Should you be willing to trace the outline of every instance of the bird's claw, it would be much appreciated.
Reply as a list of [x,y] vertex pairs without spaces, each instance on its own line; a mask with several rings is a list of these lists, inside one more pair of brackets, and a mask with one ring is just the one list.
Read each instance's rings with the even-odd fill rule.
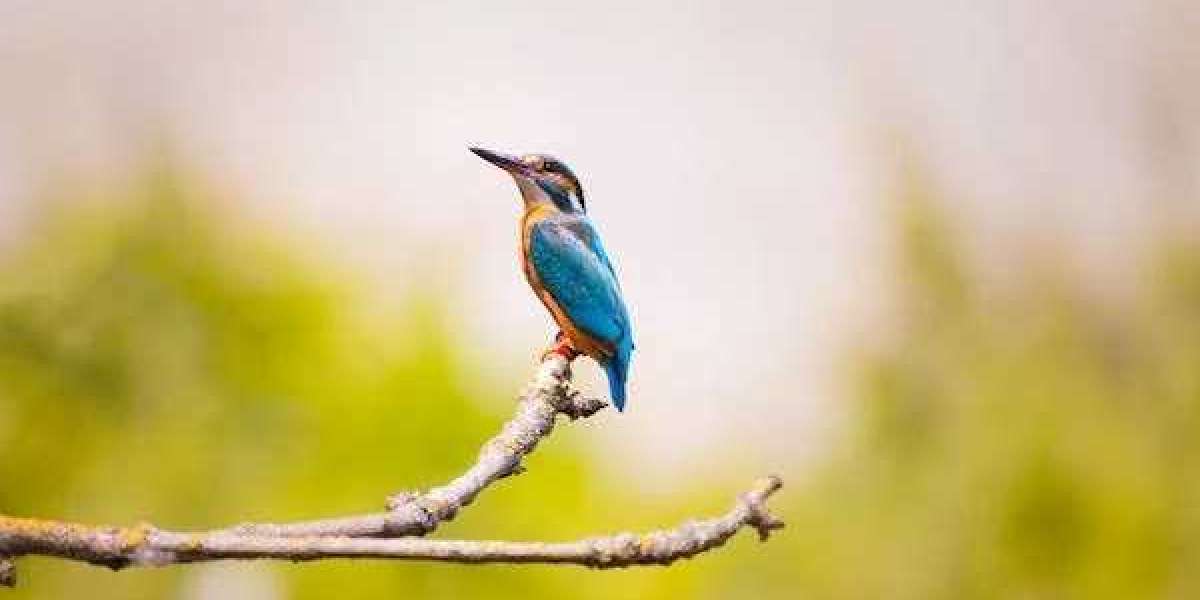
[[556,340],[555,345],[544,351],[540,358],[540,362],[543,362],[556,354],[560,355],[569,363],[579,356],[579,352],[573,348],[567,338],[560,333]]

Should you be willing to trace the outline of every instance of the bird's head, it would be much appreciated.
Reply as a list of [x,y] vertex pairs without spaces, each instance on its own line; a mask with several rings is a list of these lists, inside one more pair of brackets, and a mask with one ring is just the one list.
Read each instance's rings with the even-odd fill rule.
[[583,190],[576,176],[565,163],[551,156],[543,154],[529,154],[518,157],[495,152],[477,147],[470,147],[471,151],[483,159],[508,172],[516,182],[527,206],[541,203],[549,205],[564,213],[585,214],[586,210]]

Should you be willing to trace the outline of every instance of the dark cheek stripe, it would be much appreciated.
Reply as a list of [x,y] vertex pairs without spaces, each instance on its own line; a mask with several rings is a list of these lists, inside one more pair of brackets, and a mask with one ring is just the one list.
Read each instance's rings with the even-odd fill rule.
[[537,183],[547,194],[561,211],[566,212],[575,212],[571,200],[565,189],[553,182],[539,179]]

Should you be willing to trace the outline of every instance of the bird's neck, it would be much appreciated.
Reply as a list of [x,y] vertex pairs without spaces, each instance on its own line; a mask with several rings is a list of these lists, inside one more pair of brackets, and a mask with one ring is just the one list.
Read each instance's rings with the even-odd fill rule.
[[527,178],[516,178],[519,189],[527,211],[532,207],[538,204],[547,203],[552,203],[551,199],[547,196],[544,190],[533,181]]
[[553,204],[545,202],[527,202],[525,208],[522,220],[522,224],[532,224],[561,213]]

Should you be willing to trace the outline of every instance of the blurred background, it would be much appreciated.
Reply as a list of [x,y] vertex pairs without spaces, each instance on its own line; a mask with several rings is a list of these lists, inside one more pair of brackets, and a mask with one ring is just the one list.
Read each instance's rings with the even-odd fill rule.
[[[439,536],[557,540],[663,526],[720,512],[758,475],[777,471],[789,484],[773,503],[790,528],[763,546],[744,533],[723,549],[672,567],[597,573],[568,568],[375,563],[224,564],[114,573],[59,561],[26,558],[15,598],[633,597],[679,598],[1193,598],[1200,594],[1200,36],[1200,10],[1185,0],[814,2],[403,3],[75,2],[6,0],[0,8],[0,513],[200,529],[244,520],[306,518],[375,509],[394,490],[428,487],[458,473],[508,414],[553,328],[520,277],[516,256],[517,194],[510,180],[466,151],[466,145],[555,153],[576,168],[621,277],[638,333],[629,410],[564,427],[530,459],[526,475],[498,485]],[[590,362],[576,369],[581,385],[602,395],[602,379]]]

